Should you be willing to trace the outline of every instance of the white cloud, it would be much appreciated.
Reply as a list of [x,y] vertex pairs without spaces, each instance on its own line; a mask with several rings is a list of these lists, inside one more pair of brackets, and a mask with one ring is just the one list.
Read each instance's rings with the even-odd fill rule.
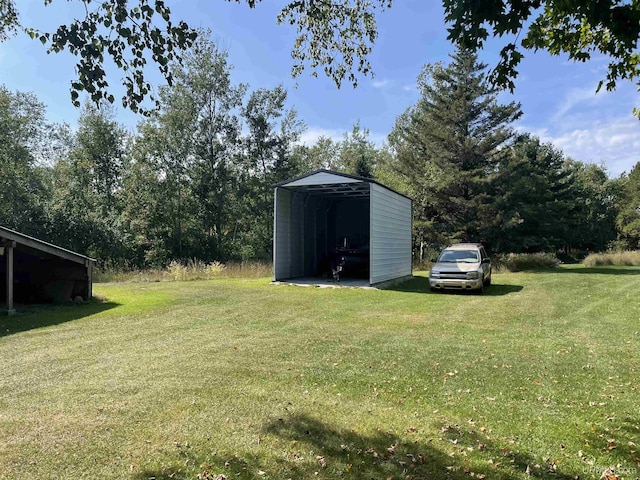
[[402,87],[402,90],[408,92],[412,92],[417,90],[417,88],[415,84],[407,84]]
[[547,118],[538,118],[526,126],[520,125],[516,128],[522,132],[528,132],[547,142],[551,142],[568,156],[580,161],[605,165],[610,176],[617,176],[624,171],[629,171],[640,159],[640,121],[631,114],[631,108],[638,100],[636,88],[631,84],[622,84],[614,93],[603,90],[596,95],[594,83],[582,81],[581,86],[569,88],[560,94],[555,106],[550,108],[551,112]]
[[320,137],[330,138],[335,141],[341,141],[346,130],[332,129],[328,129],[317,127],[310,127],[304,132],[303,132],[300,138],[299,143],[307,145],[311,145],[315,144]]
[[383,88],[389,85],[389,80],[385,79],[385,80],[372,81],[372,86],[377,89]]
[[[329,129],[318,127],[309,127],[301,136],[299,142],[300,144],[304,144],[310,146],[316,143],[319,138],[322,137],[330,138],[336,142],[342,141],[345,133],[351,132],[352,128],[344,129],[346,130],[334,129]],[[377,147],[381,147],[387,141],[387,134],[385,133],[374,132],[370,131],[368,137]]]
[[624,118],[608,122],[592,121],[590,125],[585,128],[568,129],[563,131],[552,131],[548,128],[536,129],[528,129],[522,126],[517,128],[521,131],[527,131],[547,142],[551,142],[568,156],[580,161],[605,165],[610,176],[618,176],[624,171],[629,172],[640,159],[640,121],[629,114]]
[[568,90],[558,108],[553,115],[551,119],[552,122],[562,122],[567,114],[575,113],[575,110],[588,106],[592,106],[602,100],[606,94],[602,92],[596,96],[595,87],[589,86],[590,87],[578,88],[572,88]]

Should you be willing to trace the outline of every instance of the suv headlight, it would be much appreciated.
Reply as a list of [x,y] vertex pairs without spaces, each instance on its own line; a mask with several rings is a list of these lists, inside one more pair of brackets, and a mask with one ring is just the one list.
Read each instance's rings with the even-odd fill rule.
[[431,271],[430,274],[431,277],[438,277],[439,279],[440,275],[440,272],[436,271]]
[[470,279],[476,279],[480,278],[480,272],[478,271],[475,271],[471,272],[467,272],[467,278]]

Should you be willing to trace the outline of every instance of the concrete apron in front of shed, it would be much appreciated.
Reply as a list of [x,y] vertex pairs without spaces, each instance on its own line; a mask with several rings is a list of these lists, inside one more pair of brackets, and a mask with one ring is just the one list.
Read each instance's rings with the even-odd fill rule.
[[413,278],[412,274],[403,277],[380,283],[370,286],[367,279],[354,279],[350,278],[337,281],[330,279],[325,279],[317,277],[304,277],[292,279],[289,281],[272,281],[271,285],[282,285],[308,287],[325,288],[357,288],[377,290],[378,289],[385,289],[404,282]]

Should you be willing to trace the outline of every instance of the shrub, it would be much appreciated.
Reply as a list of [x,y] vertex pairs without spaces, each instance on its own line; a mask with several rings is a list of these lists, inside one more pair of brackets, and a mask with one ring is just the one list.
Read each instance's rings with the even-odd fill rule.
[[640,266],[640,250],[626,250],[628,251],[623,251],[591,254],[584,259],[583,264],[588,267],[613,265],[620,266]]
[[492,259],[494,267],[498,270],[507,270],[511,272],[515,272],[529,270],[548,269],[557,267],[561,262],[553,253],[535,253],[531,254],[523,253],[518,254],[510,253],[512,254],[494,256]]
[[214,262],[207,264],[205,268],[205,273],[208,279],[209,278],[220,276],[221,273],[225,270],[226,266],[218,261],[214,261]]
[[186,266],[177,261],[172,261],[167,268],[166,273],[170,280],[176,281],[180,281],[185,280],[188,270]]

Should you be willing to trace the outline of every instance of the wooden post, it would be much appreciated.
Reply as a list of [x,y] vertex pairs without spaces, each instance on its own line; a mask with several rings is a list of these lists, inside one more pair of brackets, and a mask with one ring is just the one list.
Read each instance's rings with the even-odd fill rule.
[[89,259],[84,262],[86,263],[87,273],[87,296],[85,300],[90,301],[92,298],[92,263]]
[[13,309],[14,293],[14,249],[17,243],[9,241],[4,243],[6,263],[6,303],[8,316],[15,314],[15,310]]

